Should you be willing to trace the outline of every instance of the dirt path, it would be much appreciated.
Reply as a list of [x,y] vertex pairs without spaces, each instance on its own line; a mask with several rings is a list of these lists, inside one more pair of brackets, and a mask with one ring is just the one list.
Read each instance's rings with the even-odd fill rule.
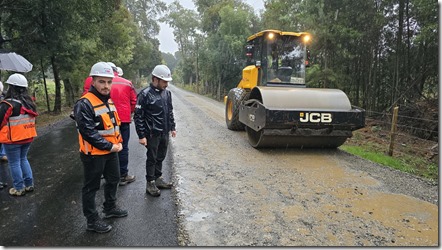
[[173,156],[177,198],[180,222],[180,244],[191,246],[438,246],[438,187],[404,173],[389,169],[347,154],[339,150],[319,150],[275,149],[257,150],[249,146],[245,133],[227,130],[224,119],[224,104],[171,86],[173,98],[178,135],[171,143],[171,152]]

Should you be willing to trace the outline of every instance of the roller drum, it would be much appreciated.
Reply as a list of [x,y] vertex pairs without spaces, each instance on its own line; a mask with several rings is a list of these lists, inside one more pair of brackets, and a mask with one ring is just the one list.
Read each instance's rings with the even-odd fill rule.
[[[289,88],[283,87],[255,87],[250,94],[250,99],[241,106],[240,115],[240,121],[245,124],[249,142],[254,148],[282,148],[286,147],[307,148],[335,148],[340,146],[345,143],[346,139],[352,136],[352,131],[363,126],[364,120],[363,112],[357,109],[353,109],[345,93],[339,90],[330,89]],[[312,113],[312,119],[308,120],[304,116]]]
[[304,136],[298,136],[287,134],[282,133],[278,135],[272,131],[272,133],[266,133],[268,132],[265,128],[259,131],[255,131],[249,127],[245,127],[250,145],[255,148],[336,148],[342,145],[346,141],[347,137],[325,136],[312,136],[308,137]]

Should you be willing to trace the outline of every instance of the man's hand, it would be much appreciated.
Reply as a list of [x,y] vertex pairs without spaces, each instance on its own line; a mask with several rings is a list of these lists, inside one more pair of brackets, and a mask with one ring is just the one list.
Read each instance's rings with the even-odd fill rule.
[[112,152],[120,152],[123,148],[122,144],[120,143],[116,144],[113,144],[111,151]]
[[147,139],[145,138],[141,138],[143,139],[139,139],[139,143],[144,146],[147,146],[148,144]]
[[171,131],[171,135],[174,139],[176,137],[177,133],[176,131]]

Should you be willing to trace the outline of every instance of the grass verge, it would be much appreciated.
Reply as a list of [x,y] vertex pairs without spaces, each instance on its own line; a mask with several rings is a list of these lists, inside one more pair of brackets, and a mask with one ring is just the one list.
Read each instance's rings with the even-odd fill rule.
[[379,150],[377,146],[376,146],[369,143],[363,146],[359,145],[345,145],[340,146],[340,149],[349,153],[382,165],[386,166],[408,173],[419,176],[432,181],[438,181],[438,165],[429,161],[423,157],[415,155],[411,155],[398,153],[396,156],[390,156]]

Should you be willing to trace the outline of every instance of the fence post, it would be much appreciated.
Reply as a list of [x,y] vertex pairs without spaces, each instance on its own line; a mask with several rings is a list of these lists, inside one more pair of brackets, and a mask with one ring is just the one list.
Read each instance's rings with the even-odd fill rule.
[[398,112],[399,107],[396,106],[394,109],[393,114],[391,130],[390,135],[390,142],[388,154],[390,156],[394,155],[393,154],[394,146],[394,142],[396,135],[397,128]]

